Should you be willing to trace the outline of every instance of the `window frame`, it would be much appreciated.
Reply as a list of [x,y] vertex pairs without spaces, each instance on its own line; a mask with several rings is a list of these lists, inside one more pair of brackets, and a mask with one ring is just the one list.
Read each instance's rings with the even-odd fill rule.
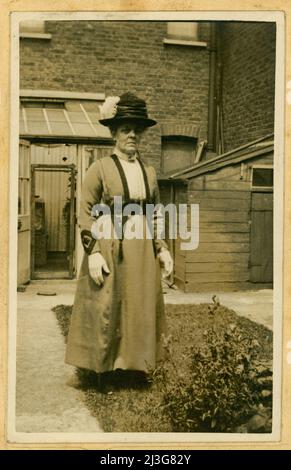
[[274,165],[272,164],[253,164],[251,168],[251,190],[254,192],[273,192],[274,184],[274,180],[272,186],[257,186],[253,184],[254,169],[268,169],[273,170],[273,177],[274,175]]
[[[50,40],[52,36],[51,34],[45,32],[45,20],[26,20],[28,21],[23,21],[19,23],[19,38],[22,39],[41,39]],[[24,28],[22,31],[22,27],[21,23],[26,23],[27,25],[26,27],[24,24]],[[35,27],[33,27],[33,23],[35,23]]]
[[[199,22],[191,21],[168,21],[167,24],[167,34],[163,41],[164,44],[169,45],[191,46],[198,47],[207,47],[207,42],[199,40]],[[190,36],[176,33],[178,34],[169,33],[169,25],[174,23],[177,25],[180,23],[189,23],[196,24],[197,26],[197,34],[194,36],[188,35]]]

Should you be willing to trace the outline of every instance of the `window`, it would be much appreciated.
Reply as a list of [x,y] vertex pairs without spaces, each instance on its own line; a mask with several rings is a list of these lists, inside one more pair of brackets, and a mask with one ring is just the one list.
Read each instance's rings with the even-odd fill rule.
[[34,101],[28,101],[22,100],[23,106],[28,109],[29,108],[39,108],[58,109],[65,109],[65,104],[64,100],[63,102],[57,100],[53,101],[44,101],[40,100]]
[[167,36],[164,40],[164,44],[168,44],[185,45],[205,47],[207,46],[207,43],[199,40],[199,24],[196,22],[187,21],[189,22],[178,21],[180,22],[167,22]]
[[83,94],[83,99],[77,99],[78,94],[61,92],[68,97],[72,96],[73,99],[61,98],[58,92],[52,92],[53,96],[45,98],[34,96],[30,98],[22,94],[21,99],[20,116],[20,132],[21,136],[52,136],[94,138],[112,140],[110,134],[109,130],[98,122],[99,116],[99,109],[100,99],[89,99],[88,94]]
[[198,23],[194,22],[168,22],[167,27],[167,37],[169,38],[173,38],[186,39],[194,41],[198,41]]
[[173,173],[173,172],[181,170],[190,166],[194,163],[195,153],[196,149],[197,139],[189,137],[183,136],[168,136],[162,138],[162,172],[165,174]]
[[19,27],[19,32],[20,38],[41,39],[51,39],[51,34],[47,34],[45,30],[45,21],[41,20],[27,20],[25,21],[21,21]]
[[252,186],[253,188],[264,189],[269,189],[269,190],[273,188],[273,167],[269,166],[264,166],[258,167],[254,166],[252,169]]

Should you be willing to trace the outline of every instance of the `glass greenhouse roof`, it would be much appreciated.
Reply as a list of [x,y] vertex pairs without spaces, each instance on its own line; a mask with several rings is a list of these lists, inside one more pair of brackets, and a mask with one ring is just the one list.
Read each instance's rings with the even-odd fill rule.
[[69,137],[74,138],[111,138],[109,129],[99,123],[99,106],[103,101],[69,100],[42,100],[40,99],[36,100],[32,99],[22,99],[20,107],[20,135],[23,137],[33,136],[34,137],[60,137],[65,138]]

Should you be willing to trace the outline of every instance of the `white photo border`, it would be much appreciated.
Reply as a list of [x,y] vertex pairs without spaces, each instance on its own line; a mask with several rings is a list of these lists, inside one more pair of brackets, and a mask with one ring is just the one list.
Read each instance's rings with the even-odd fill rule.
[[[171,11],[101,12],[67,12],[11,12],[11,67],[10,86],[11,91],[10,116],[10,154],[9,237],[9,291],[8,346],[8,382],[7,439],[9,443],[74,443],[78,442],[97,443],[180,443],[188,444],[199,443],[217,443],[242,442],[246,443],[265,442],[278,442],[281,438],[282,364],[283,295],[283,280],[284,186],[284,152],[285,60],[285,21],[284,12],[278,11]],[[16,369],[17,279],[17,219],[19,116],[19,22],[32,19],[62,21],[105,21],[119,20],[152,21],[158,20],[229,21],[259,21],[276,23],[276,66],[275,89],[275,122],[274,199],[274,302],[273,311],[274,333],[273,347],[274,355],[273,416],[273,431],[269,434],[203,433],[22,433],[15,430]]]

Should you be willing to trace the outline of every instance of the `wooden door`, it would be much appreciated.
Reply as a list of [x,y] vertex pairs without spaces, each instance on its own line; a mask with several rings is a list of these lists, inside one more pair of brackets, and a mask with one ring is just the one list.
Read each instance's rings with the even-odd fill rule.
[[18,264],[17,271],[18,275],[17,280],[17,284],[19,285],[27,283],[30,279],[30,256],[31,234],[31,222],[30,199],[30,186],[31,182],[30,177],[30,143],[21,139],[19,150],[19,164],[18,187],[18,249],[17,256]]
[[[69,165],[31,164],[32,179],[31,190],[31,210],[33,223],[32,226],[32,251],[31,275],[32,279],[65,278],[73,278],[75,274],[75,209],[76,173],[75,164]],[[44,262],[45,267],[41,269],[36,269],[36,250],[37,246],[36,241],[37,221],[35,205],[37,196],[41,196],[45,203],[49,217],[46,221],[44,230],[42,230],[42,235],[44,239],[47,233],[47,243],[37,244],[44,250],[49,253],[65,252],[68,264],[63,269],[52,269],[49,265],[49,259]],[[61,230],[63,224],[62,232],[64,233],[60,240],[55,236],[57,232]],[[53,239],[50,246],[49,242],[49,238]]]
[[251,228],[250,251],[250,281],[256,283],[272,283],[273,279],[273,193],[263,192],[252,192],[251,215]]

